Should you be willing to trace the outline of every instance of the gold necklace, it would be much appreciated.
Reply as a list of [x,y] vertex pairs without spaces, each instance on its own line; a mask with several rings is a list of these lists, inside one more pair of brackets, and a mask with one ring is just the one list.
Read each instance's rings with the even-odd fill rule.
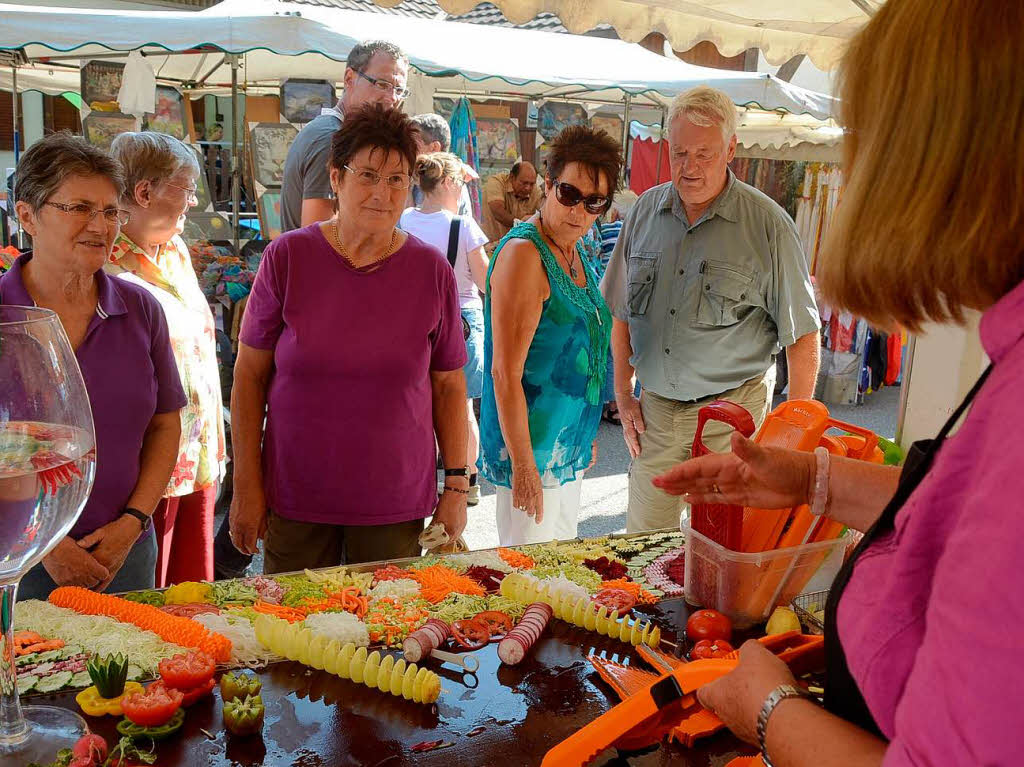
[[349,254],[341,242],[338,228],[337,219],[333,217],[332,222],[332,233],[334,238],[335,244],[343,258],[354,268],[359,269],[365,269],[386,259],[393,252],[397,237],[397,229],[393,228],[391,239],[388,246],[383,255],[364,266],[358,266]]
[[578,278],[578,273],[575,266],[576,256],[575,247],[571,251],[573,256],[571,262],[560,245],[555,240],[547,231],[543,221],[542,215],[538,211],[538,219],[541,225],[541,231],[558,250],[569,270],[571,276],[574,281]]

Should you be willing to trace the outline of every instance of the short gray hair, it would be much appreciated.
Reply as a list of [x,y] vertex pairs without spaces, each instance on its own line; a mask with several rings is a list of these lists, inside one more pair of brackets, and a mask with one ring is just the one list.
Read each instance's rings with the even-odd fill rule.
[[724,141],[727,145],[736,132],[737,122],[737,110],[728,95],[721,91],[707,86],[697,86],[677,96],[673,101],[669,111],[666,128],[674,123],[677,117],[684,114],[690,122],[701,127],[720,126]]
[[390,42],[382,40],[367,40],[359,43],[351,49],[346,62],[347,67],[360,72],[364,71],[375,54],[379,53],[387,56],[393,60],[408,64],[408,56],[396,45]]
[[120,162],[125,176],[125,189],[124,196],[130,201],[134,201],[134,189],[140,181],[163,182],[185,170],[198,174],[200,170],[197,154],[182,141],[169,135],[157,132],[145,132],[127,132],[117,135],[112,142],[110,151],[114,158]]
[[426,113],[412,117],[412,122],[417,125],[422,135],[427,141],[437,141],[440,145],[440,152],[448,152],[451,144],[451,132],[448,124],[443,117],[435,113]]
[[102,149],[87,142],[84,138],[63,131],[46,136],[35,143],[20,157],[15,177],[15,191],[17,200],[26,203],[37,212],[69,177],[101,176],[109,180],[121,195],[124,189],[124,177],[119,163]]

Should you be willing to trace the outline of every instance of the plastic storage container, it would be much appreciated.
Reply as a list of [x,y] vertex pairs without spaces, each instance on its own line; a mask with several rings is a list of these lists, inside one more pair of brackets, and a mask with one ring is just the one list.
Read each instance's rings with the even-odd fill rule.
[[836,539],[787,548],[751,553],[732,551],[691,529],[688,521],[683,520],[680,527],[685,536],[685,597],[688,603],[718,610],[729,617],[736,628],[744,628],[767,620],[775,605],[787,605],[810,585],[819,589],[828,588],[841,566],[848,549],[856,542],[851,530]]

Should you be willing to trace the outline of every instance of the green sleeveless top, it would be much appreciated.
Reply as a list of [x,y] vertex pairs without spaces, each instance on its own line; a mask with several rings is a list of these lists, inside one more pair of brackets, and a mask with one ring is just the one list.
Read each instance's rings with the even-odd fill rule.
[[510,457],[500,426],[491,373],[493,354],[490,278],[504,245],[512,238],[529,240],[538,250],[550,287],[550,296],[546,301],[526,359],[522,381],[528,408],[529,427],[534,455],[544,487],[556,487],[571,481],[588,466],[591,458],[591,444],[596,436],[602,412],[601,394],[606,373],[612,323],[612,317],[599,291],[597,275],[589,261],[580,258],[588,280],[585,288],[578,287],[560,267],[554,255],[533,224],[522,223],[515,226],[500,242],[490,262],[484,308],[484,384],[480,420],[481,443],[480,472],[495,485],[511,487],[512,472]]

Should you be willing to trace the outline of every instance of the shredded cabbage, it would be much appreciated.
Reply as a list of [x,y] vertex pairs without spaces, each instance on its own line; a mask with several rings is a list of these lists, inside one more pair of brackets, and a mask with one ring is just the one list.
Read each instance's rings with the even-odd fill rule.
[[350,613],[341,612],[339,613],[315,613],[306,617],[303,624],[314,633],[320,634],[331,640],[338,640],[341,645],[351,642],[358,646],[367,647],[370,643],[368,626]]
[[193,619],[202,624],[208,629],[227,637],[232,642],[231,664],[253,668],[261,667],[280,658],[266,648],[257,640],[252,622],[248,618],[233,612],[229,613],[223,612],[219,614],[205,613],[196,615]]
[[398,579],[390,581],[381,581],[369,591],[368,596],[372,599],[377,599],[391,597],[399,599],[404,599],[419,596],[420,588],[419,584],[415,580],[409,579]]
[[509,573],[514,569],[506,563],[496,551],[490,550],[480,551],[449,555],[444,558],[443,563],[456,570],[463,572],[473,566],[482,566],[502,572]]
[[140,667],[146,674],[155,675],[159,661],[177,654],[188,652],[188,649],[164,641],[156,634],[105,616],[82,615],[73,610],[52,605],[48,602],[37,600],[18,601],[15,611],[16,629],[34,631],[46,637],[59,638],[67,642],[83,646],[92,654],[101,656],[109,654],[121,653],[127,656],[131,664]]

